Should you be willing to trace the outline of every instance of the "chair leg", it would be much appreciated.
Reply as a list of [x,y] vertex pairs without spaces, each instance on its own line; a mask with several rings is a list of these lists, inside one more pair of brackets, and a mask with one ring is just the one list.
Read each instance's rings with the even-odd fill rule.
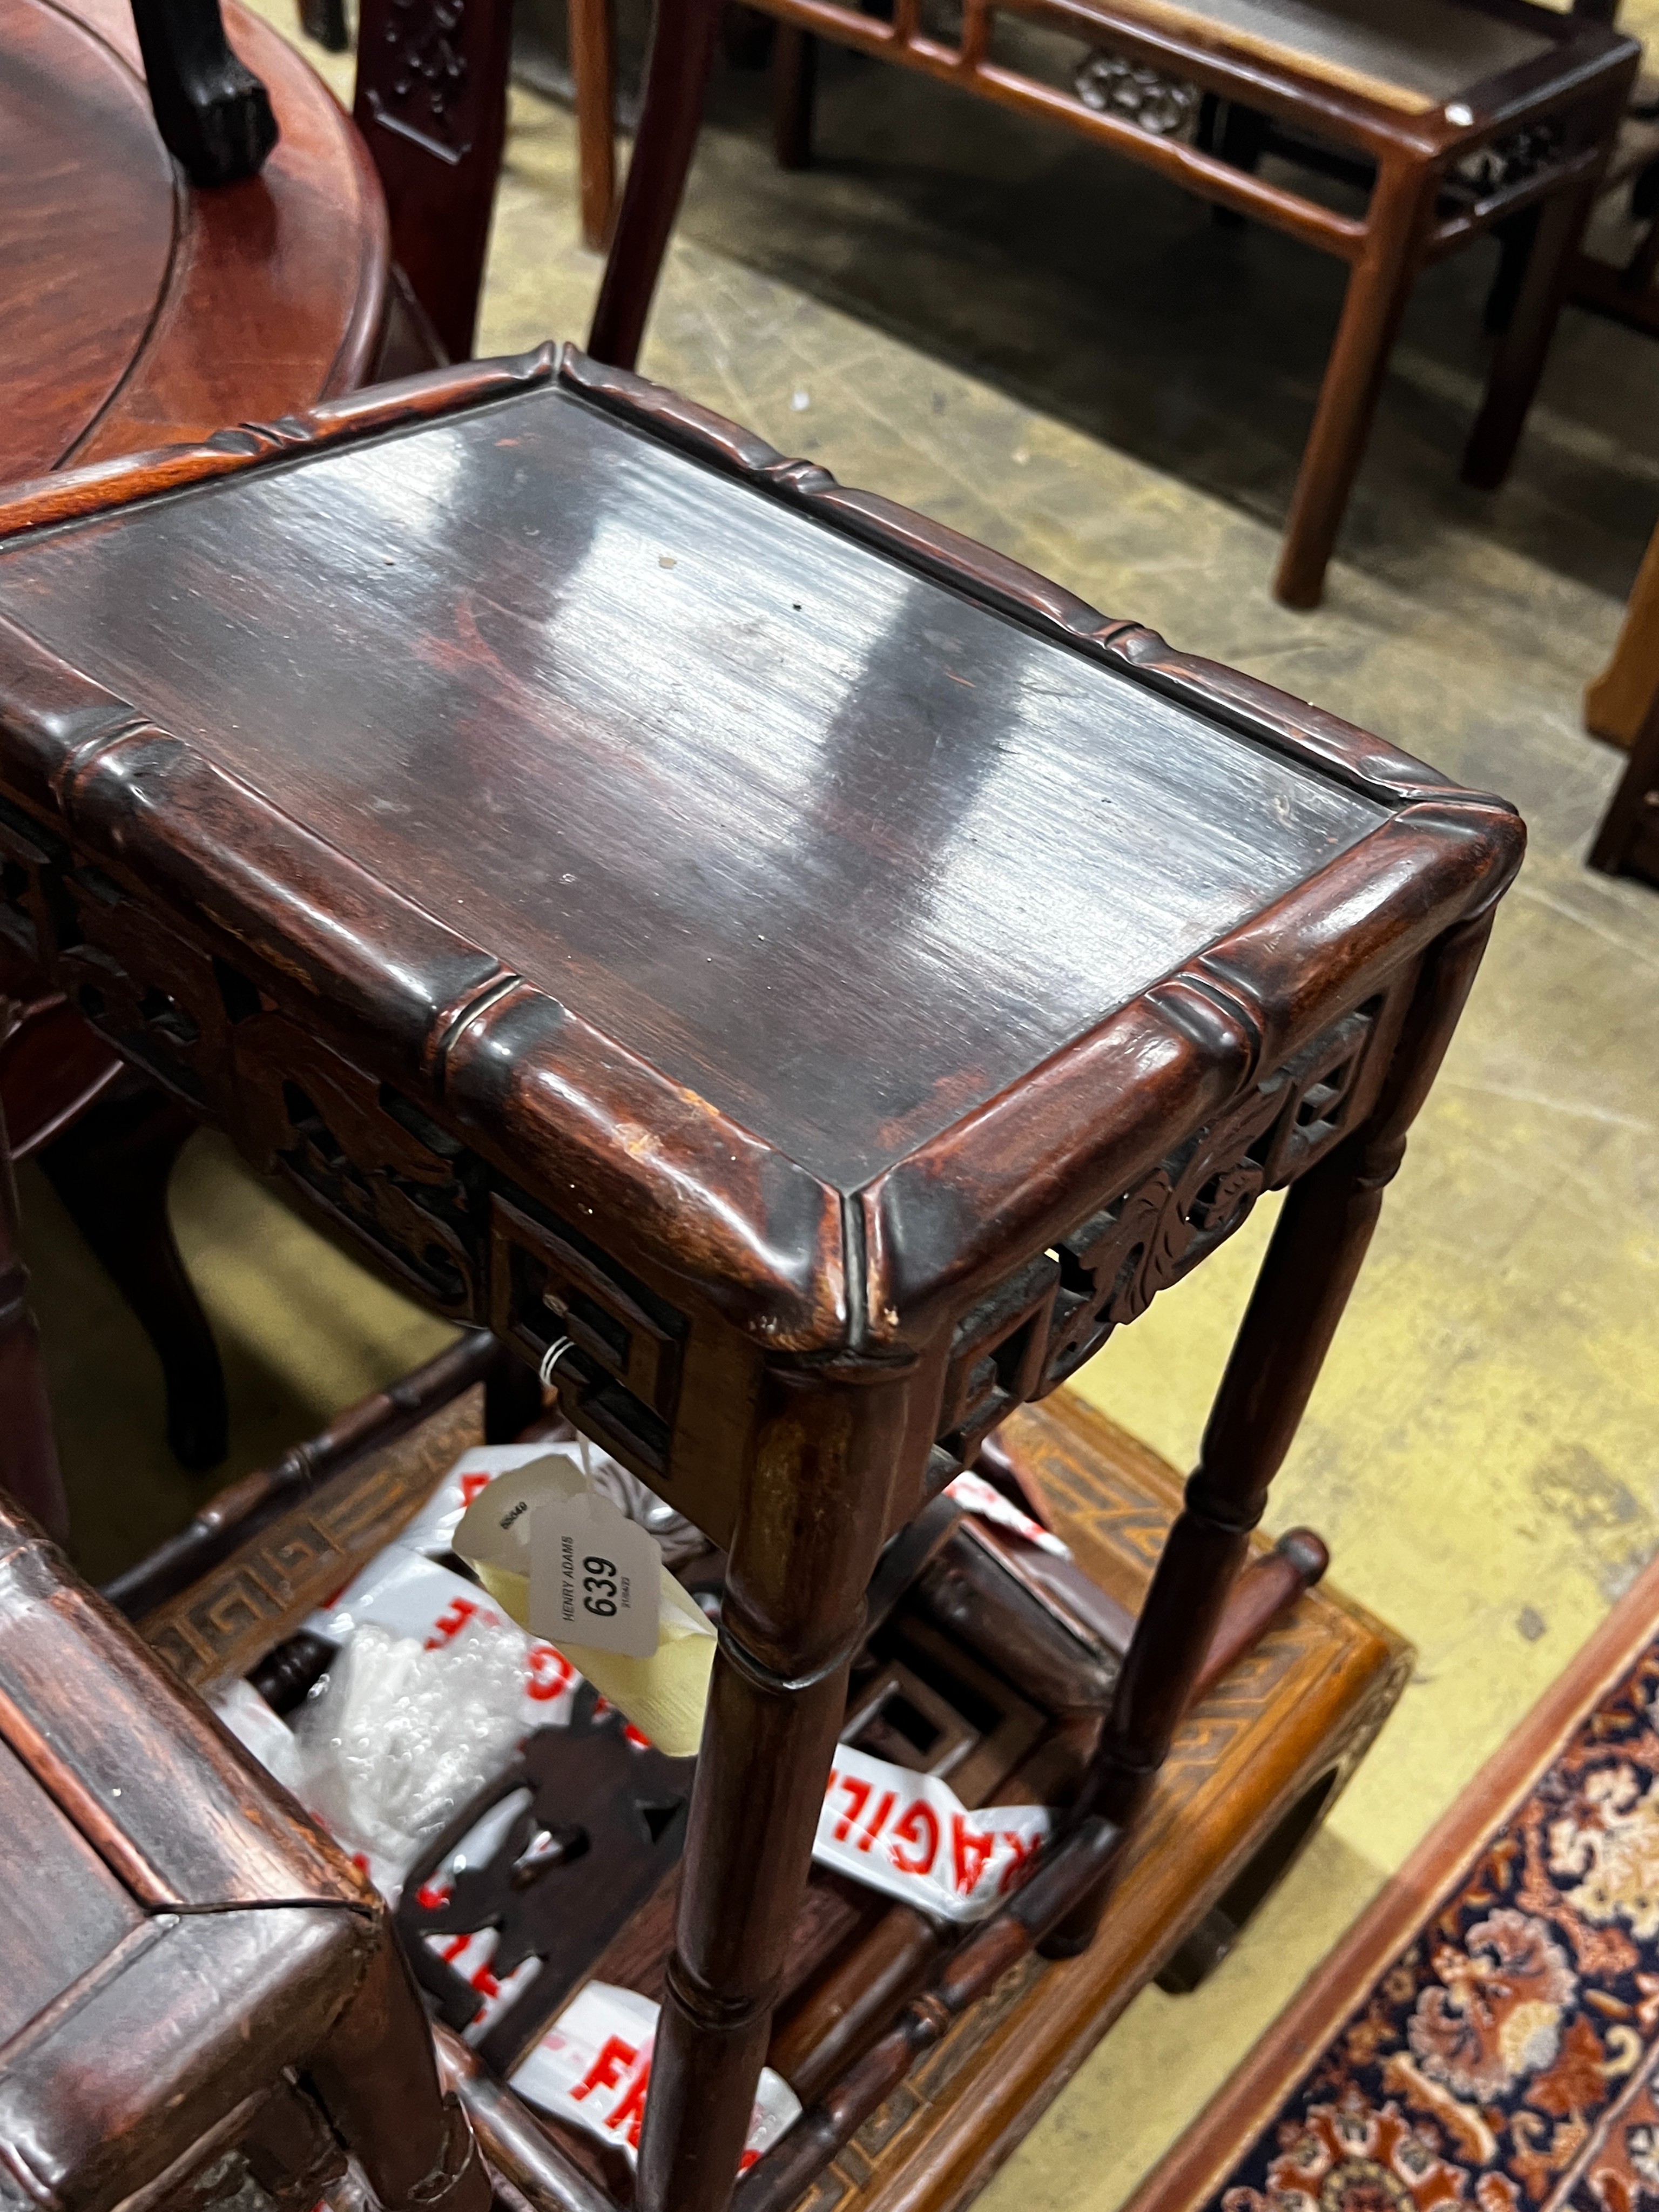
[[132,9],[152,108],[163,141],[198,187],[230,183],[257,173],[277,139],[277,128],[265,86],[246,68],[227,44],[218,0],[132,0]]
[[469,2124],[455,2096],[441,2094],[426,2016],[387,1915],[382,1916],[367,1972],[326,2045],[307,2068],[333,2126],[359,2163],[384,2212],[491,2212],[492,2185]]
[[1584,719],[1589,732],[1623,747],[1631,747],[1659,698],[1659,531],[1651,537],[1630,595],[1612,660],[1584,693]]
[[1326,569],[1374,417],[1387,362],[1419,264],[1423,237],[1432,213],[1437,176],[1419,161],[1382,166],[1373,191],[1364,247],[1352,270],[1292,499],[1273,590],[1283,604],[1304,610],[1318,605]]
[[1598,830],[1589,858],[1589,865],[1611,876],[1630,872],[1659,884],[1654,861],[1659,854],[1659,697],[1656,694],[1644,726],[1635,738],[1626,767]]
[[719,29],[721,0],[658,0],[640,122],[613,241],[587,342],[587,350],[596,360],[633,369],[699,132],[706,88]]
[[228,1412],[223,1374],[213,1336],[174,1242],[166,1205],[169,1179],[179,1151],[198,1124],[184,1108],[147,1085],[100,1103],[40,1154],[42,1165],[75,1224],[140,1320],[161,1360],[166,1385],[167,1441],[179,1463],[194,1472],[218,1465],[228,1449]]
[[302,32],[331,52],[347,52],[350,43],[343,0],[299,0],[298,13]]
[[1525,282],[1537,235],[1539,210],[1532,210],[1497,227],[1494,234],[1499,245],[1499,262],[1483,309],[1483,325],[1488,333],[1498,336],[1509,329]]
[[616,215],[614,46],[611,0],[568,0],[569,50],[579,143],[580,213],[584,243],[594,252],[603,252],[609,243]]
[[779,23],[773,60],[773,125],[775,155],[779,166],[787,170],[805,170],[811,165],[817,52],[817,38],[793,23]]

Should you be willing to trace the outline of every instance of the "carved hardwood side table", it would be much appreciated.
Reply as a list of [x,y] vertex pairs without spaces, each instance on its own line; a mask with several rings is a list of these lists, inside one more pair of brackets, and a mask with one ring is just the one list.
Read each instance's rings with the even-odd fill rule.
[[[965,2000],[1035,1945],[1063,1954],[1085,1944],[1293,1432],[1522,846],[1516,817],[1343,723],[1085,606],[1050,583],[633,378],[551,346],[517,361],[446,373],[194,447],[48,481],[0,506],[0,828],[14,926],[118,1048],[210,1114],[411,1289],[539,1361],[562,1340],[560,1395],[572,1418],[726,1551],[724,1610],[641,2152],[639,2202],[654,2212],[717,2212],[729,2199],[872,1575],[885,1547],[1011,1411],[1058,1383],[1240,1224],[1262,1191],[1291,1187],[1077,1801],[1033,1878],[952,1953],[878,2051],[927,2050]],[[821,2145],[860,2118],[856,2081],[812,2121]]]

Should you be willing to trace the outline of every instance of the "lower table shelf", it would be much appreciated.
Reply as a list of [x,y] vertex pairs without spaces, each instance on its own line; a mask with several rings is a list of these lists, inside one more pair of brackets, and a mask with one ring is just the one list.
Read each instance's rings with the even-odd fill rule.
[[[1025,1955],[948,2030],[805,2189],[799,2212],[944,2212],[967,2201],[1030,2127],[1139,1989],[1162,1972],[1169,1987],[1191,1986],[1217,1960],[1334,1801],[1402,1690],[1413,1655],[1387,1627],[1328,1588],[1307,1590],[1200,1698],[1184,1723],[1146,1814],[1121,1857],[1103,1931],[1083,1957],[1054,1963]],[[483,1391],[476,1386],[440,1407],[411,1432],[345,1465],[139,1624],[146,1638],[185,1680],[204,1690],[255,1667],[410,1518],[460,1451],[481,1437]],[[1176,1471],[1069,1393],[1017,1414],[999,1436],[1005,1463],[1101,1595],[1095,1625],[1133,1619],[1180,1494]],[[811,2106],[872,2036],[836,2034],[844,1990],[888,1964],[896,2012],[938,1948],[840,1877],[817,1869],[801,1921],[799,1967],[781,2014],[771,2062]],[[981,1734],[966,1757],[979,1783],[961,1791],[969,1805],[1040,1798],[1080,1756],[1088,1724],[1043,1717],[1021,1736],[1021,1697],[1010,1691],[975,1721]],[[951,1644],[926,1617],[914,1617],[870,1659],[854,1702],[892,1675],[925,1702],[936,1646],[946,1669],[931,1681],[971,1680],[977,1654],[971,1601]],[[597,1979],[656,1995],[672,1927],[672,1875],[591,1964]],[[523,2122],[614,2197],[628,2189],[618,2154],[526,2109]],[[930,1709],[930,1725],[951,1726],[950,1696]]]

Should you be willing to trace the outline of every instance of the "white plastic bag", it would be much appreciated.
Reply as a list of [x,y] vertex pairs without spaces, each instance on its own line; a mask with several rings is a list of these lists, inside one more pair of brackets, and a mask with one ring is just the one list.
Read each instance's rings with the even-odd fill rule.
[[[511,2077],[513,2087],[531,2104],[622,2148],[631,2166],[635,2162],[659,2007],[633,1990],[591,1981],[574,1997]],[[739,2171],[746,2171],[790,2126],[801,2110],[799,2099],[778,2074],[763,2069]]]

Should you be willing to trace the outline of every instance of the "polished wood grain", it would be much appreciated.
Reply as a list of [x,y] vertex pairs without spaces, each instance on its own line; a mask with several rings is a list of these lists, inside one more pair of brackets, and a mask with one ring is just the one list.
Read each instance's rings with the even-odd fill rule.
[[[389,2212],[486,2212],[490,2188],[459,2106],[441,2099],[423,2017],[380,1902],[353,1868],[15,1508],[0,1498],[0,1820],[15,1852],[8,1860],[0,2113],[8,2201],[102,2212],[155,2186],[146,2202],[181,2203],[215,2160],[228,2186],[237,2179],[238,2143],[258,2136],[279,2155],[267,2179],[305,2201],[343,2170],[348,2146]],[[300,2106],[276,2128],[270,2100],[288,2100],[289,2069],[306,2075]],[[27,1417],[8,1375],[0,1377],[9,1424]]]
[[15,480],[58,465],[210,433],[228,421],[271,416],[353,387],[367,375],[384,323],[388,264],[383,202],[372,167],[328,93],[290,46],[232,1],[226,11],[232,40],[269,88],[283,137],[258,177],[211,191],[192,191],[176,176],[150,115],[131,10],[123,0],[79,0],[71,10],[43,0],[5,0],[0,20],[0,156],[6,195],[0,254],[9,309],[0,330],[0,363],[9,401],[0,430],[0,479]]
[[[1156,1789],[1152,1772],[1224,1608],[1227,1581],[1303,1404],[1522,840],[1510,811],[1288,696],[1187,656],[1008,562],[638,380],[553,346],[153,457],[49,480],[0,502],[0,821],[12,922],[103,1033],[441,1312],[489,1326],[557,1385],[563,1409],[726,1551],[720,1626],[640,2154],[645,2212],[724,2212],[789,1961],[818,1808],[884,1547],[1022,1401],[1042,1395],[1237,1229],[1265,1189],[1293,1188],[1174,1549],[1134,1632],[1100,1751],[1054,1857],[831,2091],[808,2145],[832,2148],[972,1997],[1040,1942],[1077,1932],[1090,1886],[1120,1873]],[[1049,1679],[1026,1646],[1012,1698]]]
[[14,1879],[0,1886],[0,1950],[6,1969],[0,1979],[0,2042],[10,2041],[42,2009],[145,1922],[144,1911],[15,1753],[0,1741],[0,1802],[4,1808],[9,1860],[15,1869],[55,1867],[65,1890],[76,1899],[76,1917],[66,1929],[41,1911],[40,1899]]
[[1424,114],[1487,79],[1538,58],[1549,52],[1549,40],[1534,27],[1454,0],[1402,0],[1382,17],[1361,0],[1324,0],[1319,6],[1288,0],[1133,0],[1137,11],[1153,23],[1269,60],[1408,113]]
[[[1382,809],[1036,638],[563,398],[456,418],[422,441],[437,502],[411,489],[398,443],[367,448],[327,472],[285,471],[115,527],[15,548],[0,562],[5,612],[190,743],[448,926],[489,944],[502,962],[827,1182],[854,1188],[1159,979],[1187,945],[1219,937],[1382,823]],[[217,585],[250,542],[276,556],[250,598]],[[411,761],[404,733],[418,722],[457,736]],[[349,656],[304,649],[331,634],[352,640]],[[562,763],[556,785],[539,773],[551,744]],[[694,662],[720,672],[712,684],[686,684]]]

